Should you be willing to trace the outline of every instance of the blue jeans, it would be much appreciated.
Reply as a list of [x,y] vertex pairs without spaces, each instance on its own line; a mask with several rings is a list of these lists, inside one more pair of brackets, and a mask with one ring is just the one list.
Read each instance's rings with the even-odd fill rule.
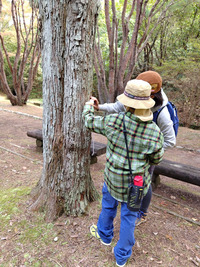
[[[132,248],[135,242],[134,233],[135,226],[135,222],[137,218],[137,212],[130,211],[127,207],[127,203],[121,201],[121,215],[120,234],[119,239],[114,249],[114,253],[116,260],[119,265],[123,265],[132,254]],[[112,197],[108,191],[105,183],[104,183],[102,191],[103,196],[102,201],[102,210],[99,216],[98,222],[97,224],[98,232],[102,240],[106,243],[110,243],[113,237],[113,229],[114,231],[113,221],[117,213],[118,201]]]
[[[151,201],[152,195],[152,186],[151,184],[147,193],[143,198],[141,205],[140,210],[141,211],[145,213],[147,213],[148,209],[149,206]],[[152,177],[155,167],[155,165],[151,165],[150,169],[149,167],[149,173],[151,174],[151,178]]]
[[141,211],[144,213],[147,213],[149,205],[150,205],[152,194],[152,185],[150,185],[147,193],[143,198],[141,203],[140,210]]

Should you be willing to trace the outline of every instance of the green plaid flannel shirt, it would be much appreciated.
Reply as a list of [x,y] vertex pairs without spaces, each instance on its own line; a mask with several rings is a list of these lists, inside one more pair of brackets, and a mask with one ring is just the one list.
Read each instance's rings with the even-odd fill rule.
[[[83,117],[85,122],[85,126],[92,131],[103,135],[107,137],[106,162],[104,174],[104,179],[107,185],[108,190],[115,199],[121,202],[127,202],[127,190],[129,182],[129,167],[125,142],[123,131],[123,113],[107,115],[108,116],[95,116],[93,107],[86,104],[83,111]],[[144,184],[144,195],[146,195],[151,182],[151,176],[148,170],[150,166],[158,164],[162,159],[164,151],[163,148],[163,144],[164,138],[157,125],[153,121],[145,122],[141,121],[140,119],[130,112],[125,112],[125,122],[127,133],[127,139],[131,164],[133,175],[137,175],[139,174],[143,176]]]

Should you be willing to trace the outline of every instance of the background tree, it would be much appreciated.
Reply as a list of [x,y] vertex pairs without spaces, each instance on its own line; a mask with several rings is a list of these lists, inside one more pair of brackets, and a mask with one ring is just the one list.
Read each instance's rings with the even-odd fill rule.
[[161,67],[158,68],[158,71],[163,73],[164,77],[163,82],[169,98],[175,102],[178,109],[180,121],[182,126],[189,127],[196,129],[200,129],[200,91],[199,87],[200,79],[199,73],[200,65],[199,59],[194,62],[189,59],[185,59],[184,61],[180,61],[178,65],[176,61],[168,62],[164,63]]
[[174,102],[177,106],[181,125],[194,128],[199,130],[200,124],[200,104],[199,106],[200,98],[200,90],[198,85],[200,82],[200,78],[198,74],[200,62],[200,45],[199,47],[200,39],[199,31],[200,19],[200,5],[199,1],[187,0],[189,1],[182,1],[178,4],[174,5],[170,13],[170,16],[166,17],[163,27],[163,31],[158,34],[158,38],[152,48],[154,57],[154,68],[162,74],[164,88],[170,100]]
[[[144,49],[147,49],[148,43],[152,34],[164,19],[168,10],[173,4],[179,2],[173,0],[169,1],[159,0],[155,1],[141,0],[127,1],[129,0],[121,1],[117,5],[114,0],[105,0],[104,13],[105,11],[105,19],[107,31],[108,43],[109,48],[107,50],[109,64],[108,65],[108,69],[106,69],[103,51],[103,45],[101,45],[102,33],[98,30],[98,36],[95,48],[95,67],[98,83],[98,91],[100,102],[113,102],[118,94],[122,93],[127,82],[132,76],[139,56]],[[117,10],[119,4],[121,7],[121,11]]]
[[189,54],[195,52],[196,46],[194,50],[195,43],[196,45],[199,41],[199,34],[200,12],[200,2],[191,0],[186,1],[184,0],[174,4],[169,13],[153,33],[149,41],[149,43],[151,54],[151,60],[152,64],[161,66],[165,61],[176,60],[178,61],[187,58]]
[[67,214],[78,215],[84,213],[88,203],[96,198],[97,194],[90,176],[90,133],[83,127],[82,114],[84,103],[88,100],[91,93],[93,78],[93,56],[96,21],[98,12],[99,4],[98,0],[74,0],[72,1],[40,0],[39,5],[42,22],[42,42],[43,88],[43,100],[44,104],[43,113],[43,156],[44,160],[43,169],[43,174],[38,184],[33,193],[34,197],[34,202],[31,208],[34,209],[45,208],[47,219],[54,219],[63,213]]
[[[10,44],[9,25],[10,21],[5,24],[3,20],[3,16],[0,24],[1,28],[0,39],[0,79],[2,90],[6,94],[12,105],[21,105],[26,104],[28,98],[32,89],[33,83],[36,76],[41,54],[40,49],[40,41],[38,19],[38,10],[35,5],[34,1],[31,1],[31,8],[28,14],[24,11],[29,9],[22,0],[11,0],[11,15],[13,23],[12,27],[14,27],[15,31],[15,37],[14,42],[16,46],[15,53],[13,53],[13,46],[11,50],[8,48],[12,46]],[[12,78],[12,84],[8,80],[8,69],[11,74]],[[28,73],[28,77],[25,77],[25,73]]]

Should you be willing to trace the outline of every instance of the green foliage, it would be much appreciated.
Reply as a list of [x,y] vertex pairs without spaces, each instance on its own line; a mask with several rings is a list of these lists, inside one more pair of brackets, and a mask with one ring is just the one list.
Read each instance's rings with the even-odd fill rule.
[[[4,35],[4,39],[5,45],[7,49],[9,55],[10,61],[12,65],[13,66],[15,58],[15,54],[17,49],[17,43],[16,38],[12,31],[10,32],[6,32]],[[42,80],[43,82],[42,74],[42,70],[41,65],[39,65],[36,77],[33,84],[32,90],[30,96],[30,98],[42,98]],[[13,84],[13,79],[12,74],[8,65],[6,58],[4,58],[4,68],[6,75],[9,87],[12,89],[14,89]],[[23,77],[25,85],[25,87],[28,81],[29,71],[29,64],[27,64],[25,69]],[[22,51],[24,50],[23,43],[22,44]]]
[[156,70],[160,73],[163,78],[163,86],[167,95],[169,99],[177,105],[179,114],[179,117],[181,125],[194,128],[195,129],[200,129],[200,105],[199,107],[200,99],[200,93],[199,89],[200,79],[199,73],[200,65],[200,60],[195,57],[195,53],[189,56],[189,53],[185,59],[186,60],[176,61],[178,60],[169,61],[165,62],[162,67],[156,67]]
[[[17,49],[17,45],[16,36],[15,36],[13,31],[9,30],[11,31],[7,31],[3,33],[2,34],[2,35],[4,39],[4,43],[8,53],[10,61],[12,65],[13,66],[15,58],[15,53]],[[12,74],[8,65],[6,58],[4,56],[4,70],[6,74],[7,79],[9,87],[12,88],[13,88],[13,81]]]
[[22,197],[29,194],[30,193],[30,189],[28,188],[12,188],[5,191],[3,190],[0,191],[0,204],[1,202],[0,209],[0,227],[2,230],[9,225],[9,221],[17,214],[19,214],[18,202],[22,199]]
[[[12,255],[9,262],[10,266],[18,266],[18,261],[17,257],[13,257],[13,253],[17,255],[23,253],[24,258],[24,262],[23,266],[42,266],[41,259],[37,258],[37,254],[41,249],[45,249],[48,245],[52,243],[57,234],[53,229],[54,225],[53,223],[46,223],[44,219],[45,214],[37,213],[28,215],[29,219],[27,221],[27,215],[29,211],[24,207],[26,205],[25,202],[30,193],[31,189],[28,187],[19,187],[2,190],[1,188],[0,195],[0,228],[2,232],[8,233],[9,239],[15,237],[15,246],[12,251]],[[53,265],[50,260],[44,258],[43,262],[45,266],[56,266],[55,264]],[[26,217],[24,214],[24,209],[26,213]],[[4,248],[2,246],[2,254]],[[6,253],[9,254],[8,250]],[[0,266],[5,266],[3,265],[0,264]],[[8,238],[5,236],[6,240]],[[25,250],[21,248],[26,248]]]
[[[3,41],[3,45],[0,41],[0,46],[4,59],[4,63],[3,67],[6,75],[6,80],[2,82],[2,86],[4,83],[8,83],[10,90],[5,87],[4,90],[8,96],[11,90],[12,94],[17,96],[16,98],[12,97],[9,98],[13,105],[21,105],[25,104],[32,88],[32,84],[32,83],[28,82],[30,78],[35,79],[32,75],[34,68],[38,66],[37,60],[40,56],[40,49],[38,40],[37,27],[38,10],[34,4],[38,1],[30,1],[33,7],[31,8],[29,1],[9,1],[3,0],[3,6],[1,15],[0,26],[1,36]],[[37,73],[37,80],[33,83],[33,87],[41,86],[41,71]],[[11,10],[13,5],[17,5],[12,14]],[[9,62],[7,62],[7,58],[9,58],[10,64],[14,71],[12,71],[9,66]],[[15,72],[14,65],[14,61],[15,63],[16,70]],[[39,96],[41,98],[41,91]]]
[[39,65],[36,77],[35,78],[29,99],[34,99],[34,98],[38,99],[42,99],[43,96],[42,91],[43,81],[42,70],[41,65]]
[[[193,43],[199,43],[199,32],[200,10],[200,6],[197,1],[193,1],[189,0],[189,1],[182,0],[172,6],[168,13],[169,19],[165,20],[165,32],[163,37],[164,45],[165,52],[166,52],[164,60],[171,60],[175,59],[180,60],[188,56],[188,52],[192,52],[194,48]],[[158,39],[156,43],[157,50],[158,50],[162,40]]]

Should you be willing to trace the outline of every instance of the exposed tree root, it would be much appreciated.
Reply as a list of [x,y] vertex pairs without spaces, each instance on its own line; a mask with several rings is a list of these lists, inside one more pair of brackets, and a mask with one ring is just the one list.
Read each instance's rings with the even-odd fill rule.
[[185,217],[176,213],[172,211],[161,207],[153,204],[151,206],[156,208],[157,209],[161,210],[175,216],[185,220],[189,222],[200,226],[200,222],[196,221],[193,220],[187,217]]

